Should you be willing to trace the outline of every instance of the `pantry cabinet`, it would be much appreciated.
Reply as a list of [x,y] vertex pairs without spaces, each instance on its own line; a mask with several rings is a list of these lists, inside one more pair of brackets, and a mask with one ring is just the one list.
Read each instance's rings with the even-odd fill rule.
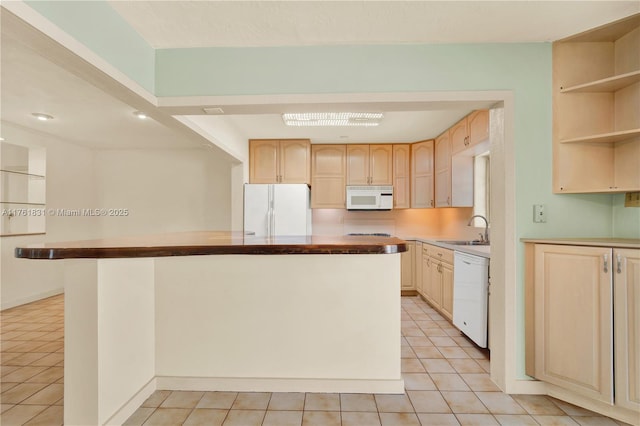
[[602,240],[572,244],[570,240],[525,241],[525,292],[526,372],[537,379],[555,386],[586,401],[583,407],[626,421],[636,417],[640,404],[640,358],[638,336],[640,328],[640,248],[617,247],[616,245],[633,246],[628,240],[613,240],[609,243]]
[[435,139],[435,207],[451,207],[451,152],[449,132],[448,130]]
[[413,241],[406,241],[407,250],[401,254],[401,292],[410,291],[412,292],[416,290],[414,273],[414,269],[415,247],[416,243]]
[[411,144],[411,208],[431,208],[435,207],[434,194],[434,139]]
[[411,194],[410,190],[411,184],[411,144],[393,144],[393,166],[394,208],[411,208]]
[[370,145],[347,145],[347,185],[393,185],[393,152],[392,145],[388,144],[374,144]]
[[553,130],[553,192],[558,193],[623,192],[640,190],[640,54],[640,13],[636,15],[554,43],[552,48],[553,64],[552,74]]
[[249,140],[249,182],[266,184],[277,183],[310,183],[310,142],[307,138],[298,140]]
[[342,209],[346,207],[346,145],[318,145],[314,144],[311,148],[311,166],[312,170],[311,187],[311,208],[335,208]]

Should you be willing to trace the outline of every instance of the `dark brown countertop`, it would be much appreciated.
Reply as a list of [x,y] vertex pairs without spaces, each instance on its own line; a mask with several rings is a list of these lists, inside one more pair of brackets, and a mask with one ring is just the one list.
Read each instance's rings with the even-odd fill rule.
[[165,234],[65,242],[36,244],[14,249],[17,258],[38,259],[101,258],[127,258],[181,256],[238,254],[261,255],[310,254],[388,254],[405,252],[407,248],[404,240],[392,237],[358,236],[296,236],[258,237],[237,232],[213,231],[200,231]]

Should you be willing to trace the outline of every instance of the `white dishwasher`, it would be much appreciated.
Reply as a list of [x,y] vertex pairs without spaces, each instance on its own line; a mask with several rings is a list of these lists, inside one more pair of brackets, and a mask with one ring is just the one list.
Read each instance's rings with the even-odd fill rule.
[[454,251],[454,285],[453,308],[453,324],[480,347],[486,348],[488,343],[487,334],[489,271],[489,259],[465,253]]

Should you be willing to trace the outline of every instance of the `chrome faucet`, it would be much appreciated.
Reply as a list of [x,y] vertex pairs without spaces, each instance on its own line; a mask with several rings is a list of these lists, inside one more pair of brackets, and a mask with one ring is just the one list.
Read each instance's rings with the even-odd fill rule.
[[489,233],[488,231],[489,223],[485,216],[479,215],[475,215],[470,218],[470,219],[467,226],[471,226],[473,219],[477,217],[482,218],[485,222],[485,229],[484,236],[480,235],[483,237],[482,242],[489,243]]

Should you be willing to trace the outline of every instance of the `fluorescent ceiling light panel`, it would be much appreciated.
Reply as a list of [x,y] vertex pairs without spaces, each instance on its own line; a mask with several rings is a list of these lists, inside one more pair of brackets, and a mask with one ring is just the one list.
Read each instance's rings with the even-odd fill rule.
[[378,126],[384,117],[383,113],[377,112],[329,112],[325,113],[286,113],[282,115],[285,125],[290,126],[362,126],[367,127],[374,126]]

